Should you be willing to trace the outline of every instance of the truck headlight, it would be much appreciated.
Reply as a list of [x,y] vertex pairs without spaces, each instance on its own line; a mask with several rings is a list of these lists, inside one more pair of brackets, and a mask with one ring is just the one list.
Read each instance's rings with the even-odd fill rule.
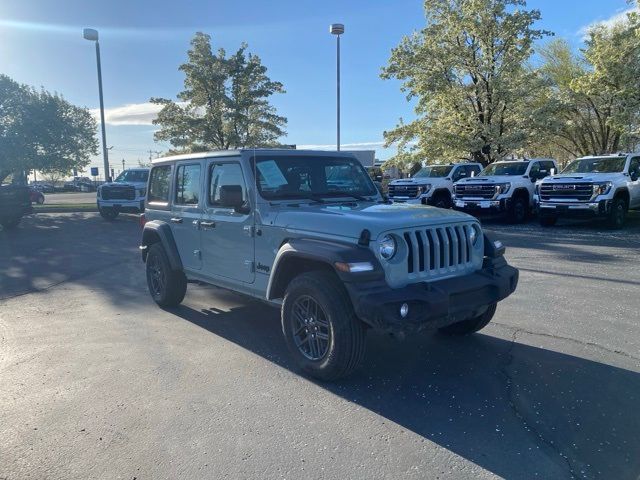
[[146,194],[146,189],[142,188],[144,189],[139,189],[138,193],[140,197],[144,197]]
[[421,195],[429,192],[432,186],[431,184],[426,184],[428,185],[423,185],[418,187],[418,191],[417,189],[418,195],[416,196],[420,196]]
[[474,246],[476,246],[479,238],[481,234],[479,226],[475,224],[473,224],[468,230],[468,238],[470,243]]
[[499,194],[503,194],[507,193],[510,189],[511,187],[511,183],[502,183],[496,185],[496,193]]
[[386,234],[379,242],[379,250],[380,256],[386,260],[389,260],[395,255],[397,247],[396,241],[392,235]]
[[540,189],[540,184],[536,184],[534,188],[534,193],[535,195],[539,195]]
[[595,196],[608,194],[612,187],[612,182],[607,181],[607,182],[594,183],[593,186],[593,195]]

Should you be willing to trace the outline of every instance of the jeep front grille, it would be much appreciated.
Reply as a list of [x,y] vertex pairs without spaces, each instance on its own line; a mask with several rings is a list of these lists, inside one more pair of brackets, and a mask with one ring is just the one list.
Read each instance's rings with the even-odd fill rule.
[[388,194],[390,198],[397,197],[407,197],[414,198],[418,196],[418,185],[396,185],[390,184],[388,188]]
[[403,232],[403,237],[406,243],[408,251],[407,264],[407,274],[423,277],[437,276],[467,269],[473,262],[472,247],[468,239],[469,230],[473,227],[469,224],[423,229],[408,230]]
[[135,192],[135,188],[132,186],[104,186],[101,190],[101,195],[102,199],[107,200],[134,200],[136,196]]
[[472,184],[466,183],[464,184],[458,184],[454,185],[454,191],[456,196],[460,198],[470,197],[475,198],[490,199],[494,198],[496,193],[496,189],[495,185],[489,184]]
[[564,201],[574,201],[587,202],[593,197],[593,187],[591,183],[542,183],[540,186],[540,199],[543,201],[555,200]]

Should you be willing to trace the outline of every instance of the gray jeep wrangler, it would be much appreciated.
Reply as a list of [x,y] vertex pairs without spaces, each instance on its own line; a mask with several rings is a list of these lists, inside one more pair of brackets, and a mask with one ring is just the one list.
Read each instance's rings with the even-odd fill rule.
[[371,328],[401,336],[424,329],[438,329],[447,334],[462,335],[478,331],[489,323],[495,312],[497,303],[515,291],[519,271],[506,264],[502,243],[486,238],[477,220],[464,213],[419,205],[389,204],[380,195],[363,166],[349,153],[289,150],[244,150],[181,155],[155,161],[150,174],[141,249],[151,296],[163,308],[181,304],[189,281],[203,282],[254,297],[281,309],[282,333],[298,365],[309,374],[326,381],[350,374],[363,360],[366,330]]

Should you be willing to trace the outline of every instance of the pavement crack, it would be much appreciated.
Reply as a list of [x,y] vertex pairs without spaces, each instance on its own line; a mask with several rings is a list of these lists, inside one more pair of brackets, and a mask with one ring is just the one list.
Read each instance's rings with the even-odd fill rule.
[[509,368],[512,364],[514,360],[514,351],[517,341],[517,337],[518,333],[527,333],[520,329],[514,329],[512,333],[509,347],[506,354],[507,359],[500,369],[506,380],[506,387],[509,406],[515,418],[517,418],[527,432],[533,433],[537,440],[546,446],[564,460],[565,463],[572,479],[582,478],[576,472],[568,456],[564,454],[554,442],[545,438],[542,432],[528,422],[524,414],[518,407],[515,397],[513,385],[515,381],[509,372]]
[[622,350],[609,348],[594,342],[580,340],[559,335],[540,332],[535,332],[518,327],[514,327],[509,325],[497,322],[491,322],[491,324],[504,328],[508,330],[523,333],[530,335],[567,341],[580,345],[593,347],[610,353],[626,357],[640,362],[640,358],[630,354]]

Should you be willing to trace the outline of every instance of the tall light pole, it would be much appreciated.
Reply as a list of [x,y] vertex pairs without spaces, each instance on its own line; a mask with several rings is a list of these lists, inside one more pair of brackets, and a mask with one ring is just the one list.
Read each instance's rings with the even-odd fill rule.
[[330,34],[336,35],[337,41],[337,78],[336,76],[337,84],[337,151],[340,151],[340,35],[344,33],[344,24],[330,24]]
[[98,31],[94,29],[86,28],[83,31],[83,35],[84,39],[95,42],[97,65],[97,69],[99,93],[101,123],[102,143],[105,181],[110,181],[110,174],[108,156],[108,152],[106,140],[106,134],[103,95],[101,68],[100,51],[98,37]]

